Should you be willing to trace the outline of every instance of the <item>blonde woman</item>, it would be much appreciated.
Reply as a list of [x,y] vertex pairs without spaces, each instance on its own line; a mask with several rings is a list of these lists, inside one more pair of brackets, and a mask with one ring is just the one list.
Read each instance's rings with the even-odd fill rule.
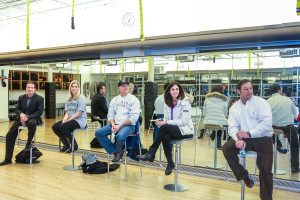
[[[72,140],[72,134],[75,129],[81,128],[85,128],[86,126],[86,122],[87,118],[86,113],[86,103],[85,99],[81,94],[80,96],[79,87],[80,89],[79,83],[75,80],[71,82],[69,89],[69,95],[66,100],[65,105],[65,109],[66,113],[62,121],[60,121],[56,123],[52,126],[52,128],[55,134],[59,137],[63,144],[63,148],[59,151],[63,152],[70,153],[72,152],[72,146],[71,148]],[[78,150],[78,145],[75,139],[74,141],[74,151]]]

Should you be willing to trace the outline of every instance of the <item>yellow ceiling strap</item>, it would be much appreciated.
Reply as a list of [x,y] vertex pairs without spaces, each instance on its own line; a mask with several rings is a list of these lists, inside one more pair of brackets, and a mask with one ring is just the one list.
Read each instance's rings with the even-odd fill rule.
[[42,73],[44,77],[44,64],[42,64]]
[[102,60],[100,58],[100,73],[102,73]]
[[258,62],[257,67],[257,78],[259,78],[259,52],[257,55],[257,62],[258,60],[257,64]]
[[150,56],[148,56],[148,71],[150,71],[151,66],[151,62],[150,64],[151,60]]
[[298,17],[300,14],[300,0],[297,0],[297,8],[296,9]]
[[79,73],[79,61],[77,61],[77,76]]
[[71,24],[71,28],[74,29],[75,29],[74,15],[74,8],[75,2],[74,4],[75,0],[73,0],[72,5],[72,11]]
[[140,14],[140,40],[143,41],[145,40],[143,29],[143,13],[142,4],[142,0],[139,0]]
[[61,73],[61,69],[60,62],[59,63],[59,75]]
[[249,50],[249,69],[251,69],[251,50]]
[[122,58],[122,71],[123,73],[125,71],[124,66],[124,62],[125,64],[124,58]]
[[106,80],[106,64],[104,67],[104,80]]
[[122,80],[121,69],[122,71],[122,64],[120,64],[119,77],[120,80]]
[[214,51],[213,58],[213,63],[215,63],[216,57],[214,56],[216,56]]
[[27,32],[26,30],[27,45],[26,49],[28,52],[30,48],[29,41],[29,22],[30,8],[30,0],[27,0]]
[[233,72],[234,60],[234,56],[232,54],[232,66],[231,79],[233,78]]

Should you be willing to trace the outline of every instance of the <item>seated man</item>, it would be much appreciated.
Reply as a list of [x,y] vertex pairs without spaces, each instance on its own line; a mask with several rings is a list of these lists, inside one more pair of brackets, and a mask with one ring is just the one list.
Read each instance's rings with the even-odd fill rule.
[[36,126],[43,123],[41,118],[44,108],[44,98],[40,96],[35,93],[36,88],[34,82],[28,82],[26,85],[26,90],[27,94],[19,96],[17,106],[15,111],[18,116],[11,127],[6,136],[6,152],[5,159],[0,165],[1,166],[12,163],[11,159],[12,159],[16,138],[18,134],[18,127],[22,125],[28,127],[28,139],[24,150],[30,150],[32,147],[32,140],[35,134],[36,130]]
[[[109,104],[107,102],[105,98],[106,88],[104,83],[102,82],[100,82],[97,87],[97,94],[94,95],[91,102],[91,108],[92,116],[97,116],[101,119],[107,119],[107,116]],[[99,120],[99,122],[102,126],[103,128],[103,121]]]
[[[114,153],[114,158],[111,162],[119,162],[123,155],[123,151],[122,149],[128,135],[134,134],[136,124],[139,116],[140,107],[140,103],[138,99],[134,96],[129,93],[128,82],[124,81],[119,81],[118,85],[118,89],[121,94],[113,98],[110,104],[108,115],[108,121],[110,124],[103,127],[96,131],[95,135],[98,140],[107,152],[110,154]],[[108,138],[107,135],[111,134],[112,132],[116,134],[116,140],[114,145]]]
[[259,170],[260,190],[260,198],[264,200],[272,200],[273,184],[272,168],[273,160],[273,152],[272,137],[273,133],[272,124],[272,114],[270,105],[263,99],[253,95],[253,86],[251,81],[245,79],[238,82],[237,87],[237,91],[240,96],[240,100],[238,101],[230,108],[228,122],[229,129],[228,131],[232,139],[223,145],[223,153],[230,167],[238,181],[243,180],[246,186],[250,188],[254,185],[252,178],[246,169],[239,163],[238,154],[240,149],[244,149],[247,151],[257,151],[257,165]]
[[[291,145],[291,170],[293,174],[299,172],[299,145],[296,131],[294,127],[294,120],[298,115],[298,109],[290,98],[282,96],[282,88],[279,84],[275,84],[270,87],[269,92],[271,96],[267,101],[270,105],[272,110],[272,123],[274,129],[279,129],[283,131],[288,140]],[[282,153],[287,153],[287,150],[282,148],[282,145],[277,135],[277,150]],[[275,138],[273,134],[273,143],[275,142]]]

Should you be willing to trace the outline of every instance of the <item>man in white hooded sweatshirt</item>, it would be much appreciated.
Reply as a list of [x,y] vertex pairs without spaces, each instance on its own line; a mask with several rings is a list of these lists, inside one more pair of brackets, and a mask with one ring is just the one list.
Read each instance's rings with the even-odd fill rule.
[[[137,122],[139,116],[140,108],[140,103],[138,99],[134,96],[129,93],[128,82],[121,80],[118,84],[118,90],[120,91],[120,95],[116,96],[111,100],[107,118],[110,124],[104,127],[103,127],[96,131],[95,135],[98,140],[104,148],[109,154],[114,154],[114,158],[111,162],[119,162],[123,155],[124,151],[122,148],[126,140],[127,136],[133,134],[135,130],[135,126]],[[112,133],[116,134],[115,140],[115,144],[111,142],[111,140],[106,136]]]

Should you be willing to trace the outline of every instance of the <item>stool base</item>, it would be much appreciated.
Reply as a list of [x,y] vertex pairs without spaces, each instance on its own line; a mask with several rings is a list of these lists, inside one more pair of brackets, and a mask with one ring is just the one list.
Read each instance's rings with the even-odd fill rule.
[[171,191],[178,192],[183,192],[188,190],[188,187],[180,184],[177,184],[177,190],[175,190],[175,184],[168,184],[164,186],[164,189]]
[[74,165],[74,170],[72,165],[67,165],[69,166],[64,166],[63,169],[69,171],[74,171],[79,170],[78,166],[79,167],[78,165]]
[[22,163],[22,164],[26,165],[30,165],[28,166],[40,163],[40,161],[38,160],[35,161],[32,161],[32,164],[28,163]]
[[214,164],[207,164],[206,166],[210,168],[220,169],[226,167],[224,165],[218,164],[217,163],[216,168]]
[[[283,170],[277,169],[276,172],[276,174],[274,173],[274,175],[282,175],[286,174],[287,172]],[[274,170],[273,168],[272,172],[274,172]]]

